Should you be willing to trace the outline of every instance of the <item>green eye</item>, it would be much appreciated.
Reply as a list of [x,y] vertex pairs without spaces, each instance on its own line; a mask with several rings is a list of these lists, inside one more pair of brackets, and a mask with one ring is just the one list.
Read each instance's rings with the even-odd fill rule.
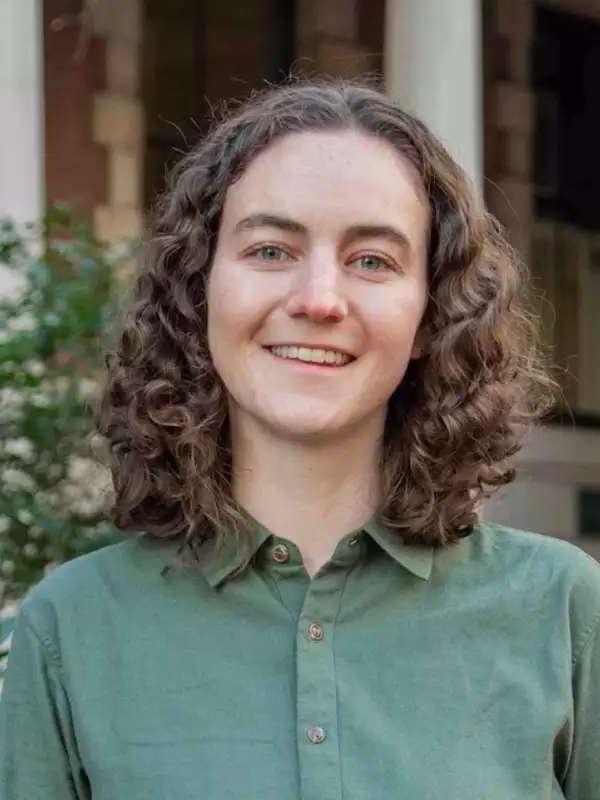
[[253,254],[260,257],[263,261],[280,261],[285,257],[285,253],[279,248],[274,246],[270,246],[266,245],[268,246],[263,246],[257,249]]
[[381,268],[386,269],[391,269],[390,265],[382,258],[373,254],[368,254],[359,257],[357,261],[363,265],[368,271],[376,271]]

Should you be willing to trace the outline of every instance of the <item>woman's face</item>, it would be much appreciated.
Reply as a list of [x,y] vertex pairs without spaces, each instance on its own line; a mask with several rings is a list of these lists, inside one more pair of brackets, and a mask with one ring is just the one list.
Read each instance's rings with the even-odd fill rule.
[[[409,360],[420,353],[415,338],[427,301],[427,245],[429,213],[415,170],[386,142],[353,130],[287,134],[257,155],[240,178],[227,191],[208,287],[208,340],[214,364],[228,391],[230,415],[238,430],[252,430],[257,424],[280,438],[322,440],[353,434],[363,428],[383,430],[388,399],[404,376]],[[324,365],[283,357],[296,351],[270,351],[275,344],[340,351],[353,357],[349,363]],[[310,349],[309,356],[322,357]]]

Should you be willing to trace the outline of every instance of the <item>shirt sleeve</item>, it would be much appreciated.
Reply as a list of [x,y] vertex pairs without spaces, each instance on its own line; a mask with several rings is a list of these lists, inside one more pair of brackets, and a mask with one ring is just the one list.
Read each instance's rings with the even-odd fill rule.
[[59,653],[50,639],[40,636],[28,621],[26,610],[22,605],[14,630],[0,698],[0,797],[5,800],[88,800],[91,796],[90,787],[81,763],[71,721],[70,707],[62,676]]
[[564,787],[566,800],[600,800],[600,614],[595,616],[594,625],[586,642],[574,665],[573,678],[574,722],[573,745]]

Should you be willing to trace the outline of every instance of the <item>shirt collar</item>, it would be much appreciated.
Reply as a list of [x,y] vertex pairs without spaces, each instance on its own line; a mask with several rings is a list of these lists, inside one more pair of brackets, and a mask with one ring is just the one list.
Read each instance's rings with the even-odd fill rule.
[[364,524],[363,528],[390,557],[417,577],[428,581],[431,575],[433,562],[433,546],[422,544],[405,544],[397,530],[379,521],[375,514]]
[[238,540],[233,534],[227,537],[222,544],[221,548],[217,550],[214,540],[207,542],[202,548],[200,555],[200,568],[212,588],[220,583],[231,573],[249,561],[256,553],[262,545],[272,534],[257,521],[252,518],[253,523],[251,531],[250,542]]
[[[273,533],[252,517],[253,523],[249,545],[244,542],[238,542],[234,535],[225,540],[220,550],[215,550],[214,542],[207,542],[205,551],[201,554],[201,570],[211,586],[214,587],[220,583],[231,573],[249,561]],[[365,524],[355,532],[365,531],[394,560],[414,575],[428,581],[431,575],[433,560],[433,547],[421,544],[404,544],[400,535],[395,529],[382,523],[374,513]]]

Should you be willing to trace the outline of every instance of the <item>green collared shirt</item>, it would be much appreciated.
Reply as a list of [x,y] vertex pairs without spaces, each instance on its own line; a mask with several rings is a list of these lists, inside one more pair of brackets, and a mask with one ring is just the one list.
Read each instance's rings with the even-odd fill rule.
[[45,578],[23,601],[13,639],[0,706],[0,797],[4,800],[344,800],[600,800],[600,565],[570,543],[482,522],[455,546],[438,550],[401,544],[393,532],[371,519],[364,527],[344,535],[328,562],[310,580],[296,545],[256,524],[251,566],[232,580],[225,579],[241,558],[234,543],[200,573],[180,567],[160,573],[176,552],[176,542],[164,543],[143,534],[64,564]]

